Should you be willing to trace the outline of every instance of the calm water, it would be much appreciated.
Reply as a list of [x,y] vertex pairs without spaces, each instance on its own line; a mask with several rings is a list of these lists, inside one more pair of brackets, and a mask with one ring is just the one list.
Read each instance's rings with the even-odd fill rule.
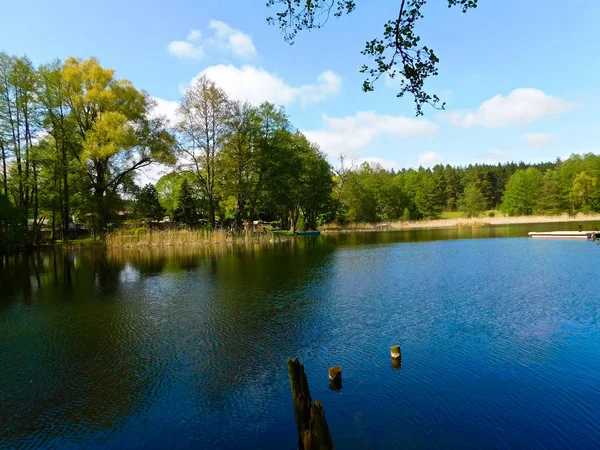
[[[46,253],[2,260],[0,268],[0,448],[192,448],[295,449],[297,438],[285,358],[297,356],[304,361],[313,399],[322,400],[337,449],[502,447],[593,448],[600,440],[600,248],[592,242],[491,237],[522,236],[528,231],[566,228],[556,225],[359,234],[296,240],[294,245],[212,253],[201,250],[170,249],[166,251]],[[329,390],[327,368],[335,364],[343,367],[343,390]],[[402,369],[392,368],[388,346],[402,344]]]

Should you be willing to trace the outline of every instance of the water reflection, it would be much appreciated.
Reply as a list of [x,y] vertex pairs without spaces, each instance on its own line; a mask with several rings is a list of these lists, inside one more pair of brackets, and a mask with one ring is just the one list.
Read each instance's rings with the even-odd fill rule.
[[[226,448],[293,448],[297,434],[285,365],[287,357],[300,356],[312,381],[312,396],[323,401],[338,448],[406,446],[410,447],[461,446],[518,446],[574,444],[582,449],[599,437],[592,424],[600,409],[593,387],[600,360],[597,344],[600,308],[595,300],[600,284],[596,275],[599,249],[587,242],[504,240],[430,242],[469,234],[460,230],[419,231],[325,236],[263,246],[62,252],[58,250],[0,258],[0,425],[0,447],[45,448],[75,446],[170,448],[175,447]],[[471,230],[469,237],[523,235],[534,227],[524,225],[518,229]],[[337,363],[344,367],[344,387],[327,385],[327,368]],[[388,343],[401,342],[409,365],[389,359]],[[430,241],[421,245],[378,245],[414,241]],[[552,417],[540,417],[538,411],[547,411]]]

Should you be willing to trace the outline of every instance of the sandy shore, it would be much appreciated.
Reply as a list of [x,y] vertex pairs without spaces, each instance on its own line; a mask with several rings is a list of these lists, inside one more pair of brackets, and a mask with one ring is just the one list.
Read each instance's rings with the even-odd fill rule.
[[417,221],[402,221],[372,224],[366,223],[361,223],[347,224],[343,226],[332,224],[325,226],[320,230],[323,232],[358,231],[371,231],[394,230],[428,228],[474,227],[494,225],[527,224],[534,223],[571,222],[600,221],[600,214],[578,214],[575,216],[570,216],[566,214],[555,216],[521,216],[517,217],[499,216],[493,217],[471,218],[441,219]]

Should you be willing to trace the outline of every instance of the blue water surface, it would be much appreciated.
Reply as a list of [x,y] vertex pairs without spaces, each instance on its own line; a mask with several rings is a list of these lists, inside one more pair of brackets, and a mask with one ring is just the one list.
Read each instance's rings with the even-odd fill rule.
[[[286,359],[297,356],[304,363],[313,399],[321,399],[337,449],[438,448],[595,448],[600,440],[600,248],[591,242],[515,238],[376,243],[371,236],[344,244],[321,238],[301,243],[251,251],[211,252],[196,250],[46,253],[4,260],[0,270],[0,448],[143,448],[296,449],[297,437]],[[339,364],[343,371],[342,390],[330,390],[326,369]],[[402,345],[402,367],[393,366],[388,347]]]

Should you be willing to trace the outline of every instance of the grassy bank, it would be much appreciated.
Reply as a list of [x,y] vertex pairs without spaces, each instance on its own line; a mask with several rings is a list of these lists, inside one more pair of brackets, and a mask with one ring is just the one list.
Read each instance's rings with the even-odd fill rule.
[[454,217],[416,221],[400,221],[380,223],[351,223],[342,225],[335,223],[331,223],[320,227],[320,231],[325,232],[372,231],[401,230],[406,229],[436,228],[467,227],[477,227],[493,225],[503,225],[537,223],[572,222],[600,221],[600,214],[579,214],[572,216],[565,214],[553,216],[526,216],[512,217],[496,214],[492,217],[468,218],[454,213]]

